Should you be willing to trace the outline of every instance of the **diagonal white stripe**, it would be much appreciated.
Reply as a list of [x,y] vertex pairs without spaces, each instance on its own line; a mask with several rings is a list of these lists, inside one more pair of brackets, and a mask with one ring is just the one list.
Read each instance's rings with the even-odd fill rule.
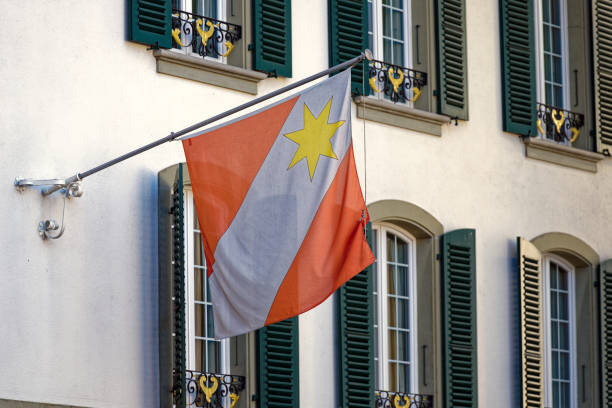
[[[298,99],[253,182],[233,222],[219,241],[214,255],[215,261],[210,279],[211,294],[214,306],[215,337],[222,338],[250,331],[263,326],[276,294],[300,247],[322,200],[333,180],[351,141],[350,108],[350,71],[346,71],[305,91]],[[328,123],[345,120],[330,141],[338,159],[320,156],[312,182],[311,182],[305,158],[289,170],[288,167],[299,145],[282,135],[304,128],[304,103],[317,117],[331,97],[333,97]]]

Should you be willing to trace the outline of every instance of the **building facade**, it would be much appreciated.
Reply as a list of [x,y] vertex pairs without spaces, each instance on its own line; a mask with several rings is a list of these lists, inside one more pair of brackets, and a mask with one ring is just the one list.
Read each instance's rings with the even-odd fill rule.
[[[283,0],[138,0],[115,2],[38,2],[4,3],[0,41],[7,53],[0,60],[0,117],[3,187],[0,305],[0,407],[164,407],[179,406],[270,407],[612,407],[610,379],[612,276],[612,83],[612,4],[607,0],[335,0],[310,2]],[[172,141],[109,168],[44,198],[39,187],[15,188],[15,178],[57,179],[85,171],[105,161],[356,56],[367,47],[373,58],[352,68],[352,124],[355,159],[370,218],[366,232],[377,261],[316,308],[297,317],[242,336],[216,341],[200,232],[182,146]]]

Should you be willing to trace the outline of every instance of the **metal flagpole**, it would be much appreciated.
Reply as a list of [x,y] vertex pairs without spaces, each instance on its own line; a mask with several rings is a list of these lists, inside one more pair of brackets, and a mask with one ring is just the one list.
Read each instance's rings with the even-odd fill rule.
[[368,49],[364,51],[360,55],[345,62],[337,65],[306,78],[274,91],[212,117],[192,125],[176,132],[171,133],[165,137],[129,152],[86,171],[74,175],[64,180],[40,180],[18,179],[14,182],[17,188],[36,185],[53,184],[53,186],[42,190],[42,195],[47,196],[57,191],[100,171],[132,157],[142,153],[160,145],[174,140],[201,127],[205,126],[264,101],[291,90],[324,76],[353,66],[367,58],[372,58]]

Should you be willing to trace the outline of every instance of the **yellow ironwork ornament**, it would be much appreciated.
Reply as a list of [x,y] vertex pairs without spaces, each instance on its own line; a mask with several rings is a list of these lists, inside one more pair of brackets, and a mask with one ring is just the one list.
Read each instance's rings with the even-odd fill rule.
[[541,124],[541,120],[539,119],[538,118],[536,123],[537,127],[537,128],[540,133],[544,134],[545,132],[542,127]]
[[231,403],[230,408],[234,408],[237,403],[239,399],[240,398],[238,394],[232,393],[231,392],[229,396],[231,400]]
[[213,385],[210,387],[206,387],[207,377],[203,375],[203,376],[200,377],[199,383],[205,395],[206,399],[206,400],[210,405],[212,396],[216,391],[218,387],[218,381],[216,377],[211,375],[210,380]]
[[215,27],[212,23],[211,21],[207,21],[206,24],[209,28],[206,32],[202,30],[202,26],[203,22],[201,18],[196,21],[196,29],[202,40],[202,43],[205,48],[206,46],[208,41],[211,36],[213,35]]
[[578,137],[580,133],[580,130],[575,127],[572,127],[571,130],[572,136],[570,140],[571,144],[572,142],[573,144]]
[[556,127],[557,132],[560,134],[561,132],[561,128],[564,122],[565,118],[563,111],[559,112],[560,118],[561,119],[557,119],[557,110],[553,108],[551,115],[552,115],[552,119]]
[[375,77],[370,77],[369,82],[370,86],[376,93],[380,92],[379,90],[376,86],[376,77],[374,76]]
[[396,394],[393,402],[395,408],[399,408],[403,407],[405,408],[409,406],[410,402],[410,398],[406,395],[403,396],[403,400],[404,402],[401,406],[400,403],[402,400],[402,399],[399,394]]
[[180,29],[178,28],[173,28],[171,32],[173,38],[178,45],[182,47],[184,46],[181,41],[180,38],[179,33],[180,35]]
[[224,57],[226,57],[231,53],[235,46],[229,41],[225,41],[225,45],[227,50],[226,51],[224,54],[221,55]]
[[413,87],[413,97],[411,100],[411,102],[416,102],[416,101],[420,96],[422,92],[418,87]]
[[393,68],[389,68],[388,72],[388,76],[391,83],[392,83],[394,92],[398,94],[398,89],[399,87],[402,83],[404,79],[404,75],[402,71],[403,70],[398,70],[399,77],[395,79],[395,72]]

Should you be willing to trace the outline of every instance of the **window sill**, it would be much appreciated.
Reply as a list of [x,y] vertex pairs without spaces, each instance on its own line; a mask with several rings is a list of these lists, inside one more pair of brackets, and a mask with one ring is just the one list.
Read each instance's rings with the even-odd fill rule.
[[[388,102],[360,96],[353,98],[357,106],[357,117],[390,125],[438,136],[441,136],[441,129],[442,125],[449,123],[450,118],[444,115],[424,111]],[[364,98],[365,100],[365,110],[364,107]]]
[[597,163],[605,157],[600,154],[583,150],[576,148],[558,144],[540,139],[529,138],[525,140],[526,154],[527,157],[552,163],[595,173],[597,172]]
[[258,82],[266,78],[267,74],[212,61],[206,60],[202,57],[198,57],[182,54],[171,50],[160,49],[152,51],[156,60],[157,72],[235,90],[257,95],[257,86]]

